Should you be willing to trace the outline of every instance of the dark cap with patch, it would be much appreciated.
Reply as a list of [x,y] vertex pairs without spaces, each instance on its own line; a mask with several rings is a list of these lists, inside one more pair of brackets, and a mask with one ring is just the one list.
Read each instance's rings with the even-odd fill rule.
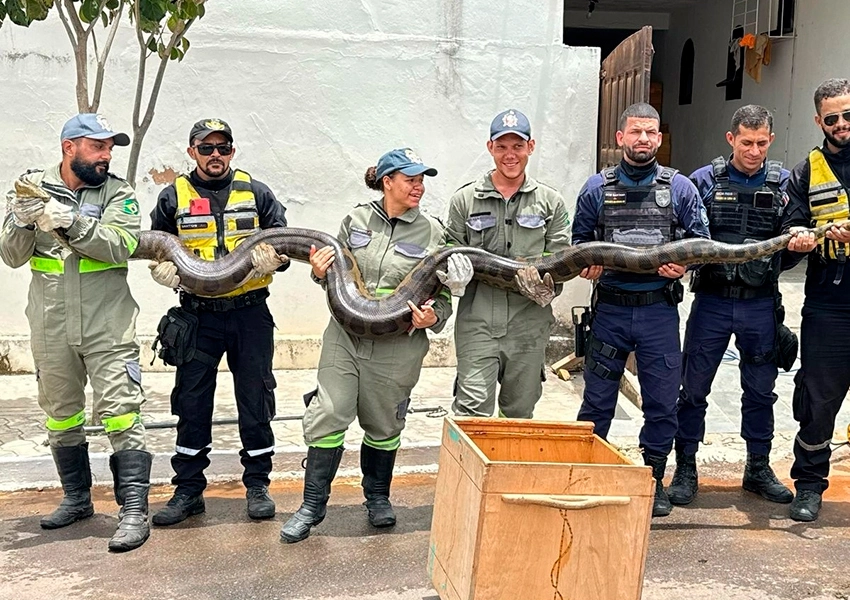
[[219,133],[223,135],[232,143],[233,139],[232,131],[229,125],[224,120],[213,118],[208,119],[203,119],[194,124],[190,132],[189,141],[190,146],[194,140],[203,140],[208,136],[214,133]]

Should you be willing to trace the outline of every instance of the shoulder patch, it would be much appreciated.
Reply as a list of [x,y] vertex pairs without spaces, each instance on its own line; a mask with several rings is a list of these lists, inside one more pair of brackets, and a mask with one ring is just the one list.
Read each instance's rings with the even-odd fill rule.
[[138,202],[135,198],[130,198],[125,200],[122,207],[122,211],[126,214],[133,215],[140,215],[140,208]]

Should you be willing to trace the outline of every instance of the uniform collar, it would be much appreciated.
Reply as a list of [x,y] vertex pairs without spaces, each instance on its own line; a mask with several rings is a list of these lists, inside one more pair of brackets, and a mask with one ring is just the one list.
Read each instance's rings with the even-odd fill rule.
[[[475,194],[477,198],[495,197],[501,199],[501,195],[495,187],[492,181],[492,174],[495,170],[491,170],[483,176],[475,187]],[[517,193],[530,193],[537,189],[538,185],[537,181],[535,180],[526,173],[524,182],[517,191]]]
[[749,175],[736,168],[732,163],[731,156],[726,162],[726,165],[730,181],[748,186],[760,185],[763,184],[766,178],[766,162],[762,163],[761,167],[753,175]]
[[43,182],[55,188],[57,187],[65,190],[73,196],[75,197],[76,192],[81,192],[87,189],[98,189],[104,186],[109,177],[102,183],[96,186],[85,184],[76,191],[70,189],[61,177],[61,163],[59,163],[47,168],[44,173]]
[[[395,218],[395,220],[407,223],[411,223],[420,215],[420,208],[412,208],[409,209],[401,215]],[[372,210],[380,216],[384,220],[389,223],[393,222],[388,215],[383,207],[383,200],[377,200],[370,203]]]

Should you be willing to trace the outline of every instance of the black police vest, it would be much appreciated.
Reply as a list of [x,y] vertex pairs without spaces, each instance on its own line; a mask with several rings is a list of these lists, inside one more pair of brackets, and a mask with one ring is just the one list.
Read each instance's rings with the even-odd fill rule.
[[[604,169],[601,173],[603,180],[603,210],[597,225],[596,239],[638,247],[650,247],[683,238],[686,233],[681,227],[675,214],[672,199],[671,183],[678,170],[662,166],[651,184],[637,187],[623,185],[617,175],[617,166]],[[627,273],[617,273],[618,280],[643,282],[656,276]]]
[[[745,187],[730,181],[725,158],[719,156],[711,163],[716,184],[712,201],[708,209],[709,227],[712,239],[723,242],[737,244],[767,239],[779,233],[784,203],[779,186],[781,177],[782,163],[778,161],[767,161],[765,184],[760,188]],[[771,256],[738,265],[727,264],[709,265],[700,268],[700,278],[707,284],[724,286],[741,285],[756,287],[775,284],[779,276],[779,253]]]

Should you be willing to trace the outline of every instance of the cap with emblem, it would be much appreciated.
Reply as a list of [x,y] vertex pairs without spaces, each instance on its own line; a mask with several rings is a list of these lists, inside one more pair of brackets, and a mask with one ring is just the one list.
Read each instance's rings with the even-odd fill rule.
[[194,140],[202,140],[214,133],[219,133],[223,135],[232,143],[233,139],[232,131],[229,125],[225,121],[218,119],[212,118],[210,119],[203,119],[194,124],[190,132],[189,141],[190,146]]
[[430,176],[437,176],[437,170],[423,164],[423,162],[415,152],[409,148],[402,148],[390,151],[381,156],[376,166],[376,177],[378,180],[397,171],[401,171],[405,175],[412,176],[423,174]]
[[528,119],[521,111],[514,109],[509,109],[498,114],[493,120],[490,127],[490,141],[495,140],[507,134],[515,134],[526,140],[531,140],[531,127]]
[[116,146],[128,146],[131,140],[127,134],[113,131],[107,120],[102,115],[94,113],[81,113],[70,119],[63,125],[60,140],[70,139],[87,138],[100,140],[107,139],[113,139]]

